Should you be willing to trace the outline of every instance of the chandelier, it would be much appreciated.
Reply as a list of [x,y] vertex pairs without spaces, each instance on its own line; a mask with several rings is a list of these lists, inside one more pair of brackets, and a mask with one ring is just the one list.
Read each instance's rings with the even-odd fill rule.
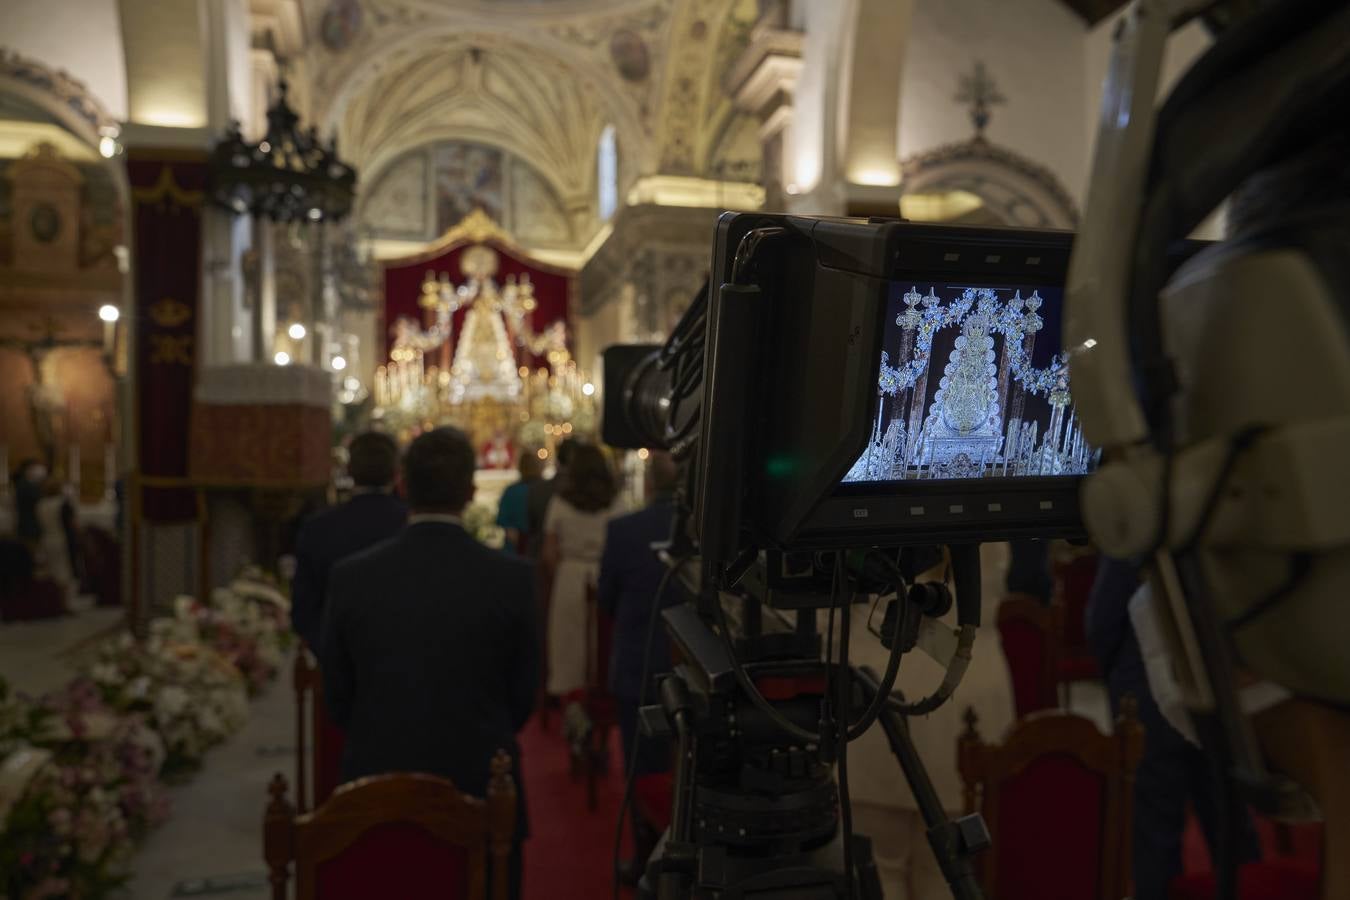
[[[587,433],[595,428],[594,387],[567,350],[567,331],[561,320],[537,332],[529,321],[537,305],[529,275],[508,275],[501,286],[495,279],[500,259],[490,246],[479,244],[465,249],[459,265],[466,280],[456,287],[446,274],[426,273],[419,302],[429,322],[424,328],[408,318],[397,320],[389,362],[377,369],[374,387],[375,415],[403,437],[443,424],[454,424],[469,433],[478,444],[514,440],[516,446],[551,449],[555,442],[575,432]],[[532,368],[531,358],[544,357],[549,365]],[[464,316],[456,336],[453,320],[461,310]],[[446,348],[453,342],[453,357]]]
[[325,146],[319,139],[316,128],[300,129],[298,115],[286,102],[288,85],[283,78],[278,84],[278,96],[267,112],[267,134],[254,144],[243,140],[239,123],[232,121],[224,136],[213,148],[209,162],[213,197],[217,202],[239,214],[261,215],[275,222],[311,221],[316,222],[341,220],[352,208],[357,171],[337,156],[336,136]]

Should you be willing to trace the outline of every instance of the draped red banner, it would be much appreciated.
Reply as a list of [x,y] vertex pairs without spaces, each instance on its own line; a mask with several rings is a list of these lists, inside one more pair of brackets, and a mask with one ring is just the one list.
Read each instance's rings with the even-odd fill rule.
[[[532,260],[518,248],[497,237],[486,237],[481,239],[463,239],[445,243],[418,256],[390,261],[384,266],[385,358],[392,347],[393,324],[402,316],[426,325],[419,304],[422,284],[427,272],[447,273],[452,283],[458,286],[468,280],[460,271],[460,259],[467,248],[483,243],[498,252],[499,264],[495,279],[500,287],[511,276],[527,275],[533,284],[537,305],[529,320],[534,331],[541,331],[559,319],[571,329],[570,298],[576,288],[574,272]],[[459,310],[453,318],[456,336],[466,310]],[[545,364],[542,359],[534,358],[530,364],[536,366]]]
[[207,176],[204,154],[170,150],[134,149],[128,152],[127,170],[131,186],[134,239],[134,303],[130,324],[134,335],[138,474],[143,486],[139,505],[142,519],[153,522],[190,522],[198,517],[194,490],[171,482],[188,477],[189,424],[198,358],[197,339],[201,276],[202,218]]

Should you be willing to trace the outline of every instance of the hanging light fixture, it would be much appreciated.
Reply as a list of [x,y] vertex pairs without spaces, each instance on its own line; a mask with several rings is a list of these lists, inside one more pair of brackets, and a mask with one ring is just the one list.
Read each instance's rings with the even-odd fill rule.
[[337,156],[336,136],[324,146],[313,126],[306,130],[299,127],[299,116],[286,102],[288,85],[284,79],[278,82],[277,98],[267,112],[267,133],[256,145],[243,139],[238,122],[232,122],[223,138],[213,148],[210,161],[213,199],[237,213],[265,217],[275,222],[321,222],[342,220],[352,209],[357,171]]

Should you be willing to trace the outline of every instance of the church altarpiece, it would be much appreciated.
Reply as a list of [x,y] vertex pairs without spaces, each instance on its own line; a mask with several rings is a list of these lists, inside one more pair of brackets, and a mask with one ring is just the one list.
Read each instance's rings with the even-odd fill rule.
[[509,470],[520,450],[547,451],[568,434],[589,434],[595,429],[594,386],[572,358],[571,325],[578,281],[575,272],[536,261],[482,210],[477,208],[425,252],[384,263],[384,347],[373,385],[374,415],[403,440],[432,425],[453,424],[469,433],[480,453],[480,468]]
[[53,143],[39,141],[18,158],[0,159],[0,380],[7,388],[0,396],[0,460],[8,470],[27,458],[43,460],[58,477],[78,484],[87,500],[101,498],[111,487],[109,480],[116,440],[113,328],[98,320],[100,306],[121,303],[122,279],[115,248],[122,243],[122,209],[110,173],[90,154],[71,160]]

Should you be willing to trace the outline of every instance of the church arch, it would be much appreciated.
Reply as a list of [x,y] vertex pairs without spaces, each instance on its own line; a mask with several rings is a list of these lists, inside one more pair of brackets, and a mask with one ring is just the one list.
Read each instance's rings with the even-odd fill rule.
[[1078,227],[1079,215],[1076,203],[1057,177],[1048,168],[978,137],[967,142],[945,145],[902,161],[902,206],[906,197],[944,195],[962,192],[980,199],[983,220],[1019,227],[1070,229]]

